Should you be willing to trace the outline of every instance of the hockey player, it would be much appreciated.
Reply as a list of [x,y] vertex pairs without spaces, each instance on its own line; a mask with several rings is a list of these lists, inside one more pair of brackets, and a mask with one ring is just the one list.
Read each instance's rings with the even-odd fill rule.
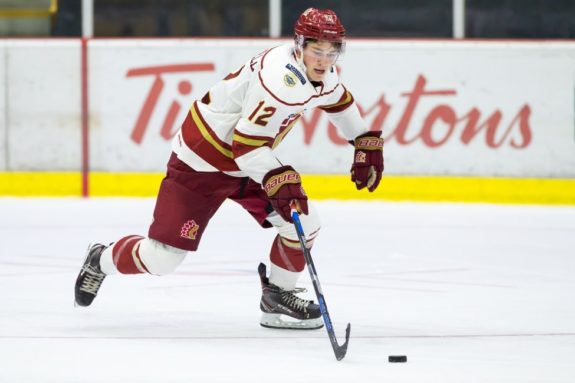
[[294,202],[301,214],[301,220],[310,249],[320,229],[318,216],[302,187],[300,175],[292,166],[282,164],[274,155],[273,150],[283,139],[305,111],[318,107],[326,111],[330,119],[356,148],[351,168],[351,179],[358,189],[366,188],[371,192],[377,188],[384,168],[381,132],[370,131],[361,116],[351,94],[339,81],[335,63],[344,48],[345,30],[334,11],[309,8],[301,14],[295,24],[295,43],[272,48],[254,57],[216,84],[200,99],[195,101],[173,141],[173,152],[167,164],[167,174],[161,184],[148,236],[131,235],[121,238],[109,246],[95,244],[90,247],[75,286],[75,303],[81,306],[90,306],[106,275],[144,273],[163,275],[173,272],[189,252],[195,251],[211,218],[226,198],[237,202],[265,228],[274,227],[278,233],[270,249],[270,274],[268,279],[265,264],[260,264],[259,271],[262,288],[260,324],[265,327],[313,329],[323,327],[320,309],[314,302],[297,297],[296,283],[305,266],[305,262],[290,214],[290,202]]

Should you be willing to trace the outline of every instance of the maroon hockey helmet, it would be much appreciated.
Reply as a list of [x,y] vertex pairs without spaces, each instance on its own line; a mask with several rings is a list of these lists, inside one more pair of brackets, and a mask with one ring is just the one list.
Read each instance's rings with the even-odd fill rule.
[[346,35],[346,31],[335,12],[327,9],[325,10],[313,8],[309,8],[300,15],[294,26],[296,40],[298,37],[309,38],[319,40],[323,40],[342,44]]

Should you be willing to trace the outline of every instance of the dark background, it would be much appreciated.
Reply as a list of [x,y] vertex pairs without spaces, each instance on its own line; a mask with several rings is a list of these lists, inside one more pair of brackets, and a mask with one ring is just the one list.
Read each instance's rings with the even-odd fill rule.
[[[156,36],[219,36],[264,37],[269,35],[268,0],[94,0],[94,33],[95,37]],[[351,37],[452,38],[452,0],[350,0],[328,1],[283,0],[282,5],[282,36],[291,36],[295,19],[306,7],[327,8],[333,9],[341,18]],[[466,0],[466,38],[547,39],[575,39],[575,0]],[[81,36],[81,0],[60,0],[58,13],[52,19],[51,36]]]

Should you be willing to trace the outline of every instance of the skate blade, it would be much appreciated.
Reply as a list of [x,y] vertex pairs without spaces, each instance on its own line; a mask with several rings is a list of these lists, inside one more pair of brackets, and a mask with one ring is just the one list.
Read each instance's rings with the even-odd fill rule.
[[321,317],[312,319],[302,320],[298,320],[282,314],[262,313],[260,324],[262,327],[280,329],[295,329],[308,330],[319,329],[324,326],[323,320]]

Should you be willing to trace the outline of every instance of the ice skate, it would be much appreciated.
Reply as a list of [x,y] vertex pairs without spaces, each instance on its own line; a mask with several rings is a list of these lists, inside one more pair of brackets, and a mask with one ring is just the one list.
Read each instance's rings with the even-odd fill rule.
[[102,252],[106,249],[107,246],[100,244],[93,244],[88,249],[87,254],[81,270],[77,278],[75,288],[75,306],[89,306],[96,296],[106,276],[102,271],[99,263]]
[[316,304],[312,301],[299,298],[294,294],[307,291],[305,289],[299,288],[289,291],[283,289],[270,283],[266,275],[266,266],[261,262],[258,269],[262,286],[262,297],[260,303],[260,308],[262,312],[260,323],[263,327],[283,329],[318,329],[323,327],[323,321],[319,305]]

